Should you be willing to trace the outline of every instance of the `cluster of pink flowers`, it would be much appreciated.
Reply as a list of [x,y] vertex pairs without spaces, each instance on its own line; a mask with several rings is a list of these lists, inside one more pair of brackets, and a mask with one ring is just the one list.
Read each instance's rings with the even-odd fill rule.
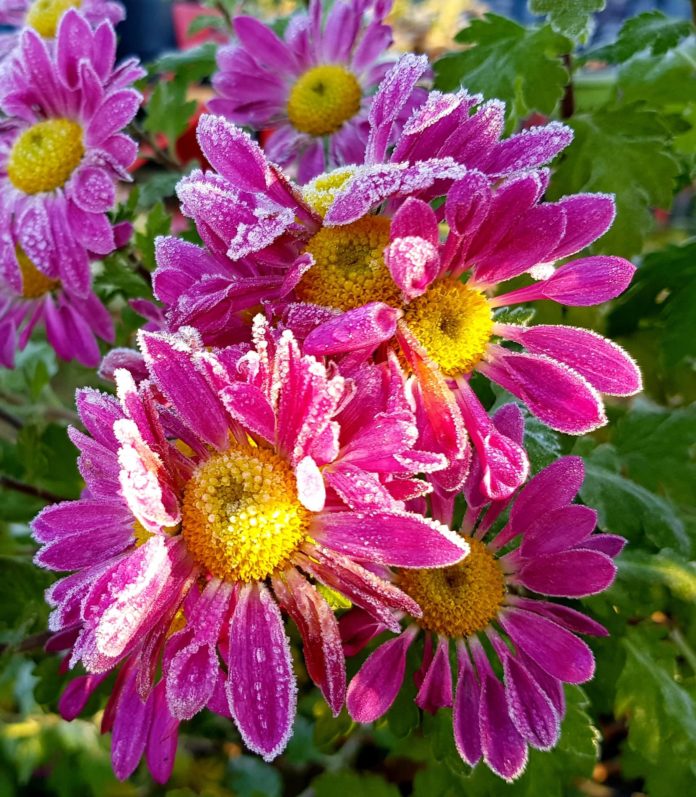
[[[504,138],[504,104],[466,92],[427,92],[428,59],[409,54],[389,64],[389,0],[338,0],[324,18],[321,1],[311,0],[308,13],[293,17],[282,38],[250,16],[234,19],[237,42],[219,51],[215,98],[197,127],[200,146],[213,171],[194,171],[178,183],[179,204],[201,235],[201,247],[179,237],[159,238],[153,287],[165,320],[139,335],[139,351],[112,350],[101,367],[116,383],[116,396],[87,389],[76,395],[83,430],[70,428],[85,486],[81,499],[50,505],[33,522],[38,566],[68,573],[49,589],[51,648],[87,671],[70,682],[60,702],[63,716],[74,719],[110,671],[119,672],[104,715],[116,775],[126,779],[144,756],[154,778],[166,781],[173,765],[179,724],[205,709],[232,718],[248,748],[271,760],[282,752],[292,732],[297,690],[286,623],[292,621],[302,637],[305,669],[336,716],[345,704],[355,721],[371,723],[390,708],[406,675],[406,653],[421,634],[424,642],[416,702],[425,712],[453,706],[453,732],[462,760],[473,767],[480,759],[507,781],[524,771],[528,745],[547,751],[558,741],[564,711],[563,683],[582,683],[593,676],[593,652],[576,634],[605,634],[601,626],[564,602],[608,589],[624,539],[596,531],[596,512],[573,501],[583,481],[582,460],[567,456],[531,477],[520,405],[556,431],[579,436],[607,423],[601,394],[626,397],[641,390],[640,372],[622,348],[590,331],[564,326],[518,324],[509,308],[545,299],[569,306],[594,306],[621,294],[635,268],[618,256],[575,256],[607,231],[615,216],[612,196],[588,193],[545,202],[551,162],[573,139],[570,129],[555,122]],[[130,232],[109,222],[116,186],[136,156],[136,144],[123,132],[141,103],[132,83],[143,74],[133,61],[114,67],[116,3],[91,1],[62,12],[54,30],[32,28],[33,4],[9,3],[22,30],[5,62],[0,105],[9,118],[0,128],[0,342],[0,361],[7,365],[41,319],[59,356],[97,366],[101,356],[94,336],[113,340],[111,317],[91,291],[90,260],[113,251]],[[490,417],[470,380],[488,380],[518,399]],[[344,660],[370,644],[374,648],[349,686]],[[262,148],[240,125],[271,132]],[[331,595],[353,605],[338,620]],[[455,525],[455,500],[466,500],[464,519]]]

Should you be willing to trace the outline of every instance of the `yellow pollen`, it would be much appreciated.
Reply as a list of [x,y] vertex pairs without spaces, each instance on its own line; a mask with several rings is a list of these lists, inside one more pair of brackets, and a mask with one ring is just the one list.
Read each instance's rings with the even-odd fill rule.
[[136,548],[138,548],[145,544],[153,535],[150,531],[143,526],[138,520],[135,520],[133,527],[133,531],[136,542]]
[[15,250],[17,260],[20,269],[22,282],[22,296],[27,299],[33,299],[38,298],[55,289],[60,286],[60,281],[49,277],[39,270],[21,248],[18,245]]
[[35,0],[31,6],[27,14],[26,21],[27,26],[33,28],[41,36],[45,38],[53,38],[56,33],[59,22],[64,13],[71,8],[79,8],[81,4],[81,0]]
[[84,154],[83,135],[81,126],[70,119],[51,119],[34,125],[22,133],[12,146],[7,167],[9,179],[16,188],[30,195],[54,190],[64,185],[81,161]]
[[465,638],[484,630],[497,615],[504,599],[505,585],[503,572],[494,557],[482,542],[469,538],[470,555],[458,564],[444,569],[406,570],[398,572],[397,585],[419,604],[424,615],[417,621],[424,629],[453,638]]
[[376,216],[367,216],[351,224],[339,227],[323,227],[309,242],[305,250],[314,256],[315,263],[304,276],[298,285],[297,292],[301,300],[344,310],[352,309],[373,301],[380,301],[397,306],[401,305],[400,293],[384,262],[383,251],[389,243],[390,219]]
[[310,69],[301,76],[291,89],[287,107],[288,116],[291,123],[298,131],[314,136],[328,135],[335,132],[348,120],[359,112],[361,100],[361,88],[355,76],[343,67],[338,65],[322,65]]
[[248,582],[263,580],[287,563],[291,556],[308,537],[310,513],[298,502],[296,481],[290,466],[273,452],[258,447],[248,451],[234,447],[221,454],[217,454],[197,468],[185,488],[182,515],[183,538],[193,559],[215,576],[224,580]]
[[491,308],[483,294],[457,281],[440,280],[433,284],[428,291],[405,307],[404,320],[418,340],[446,376],[454,376],[470,372],[482,358],[492,335],[493,323]]
[[311,181],[302,188],[302,195],[304,200],[315,212],[324,217],[334,200],[336,195],[345,184],[356,172],[356,167],[346,166],[318,176]]

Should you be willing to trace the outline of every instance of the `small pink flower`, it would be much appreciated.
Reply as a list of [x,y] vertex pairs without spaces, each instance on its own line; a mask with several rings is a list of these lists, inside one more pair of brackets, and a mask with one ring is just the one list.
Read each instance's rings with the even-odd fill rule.
[[[468,545],[444,525],[406,510],[405,502],[428,492],[429,485],[415,476],[444,467],[444,457],[417,446],[418,433],[406,383],[394,357],[379,365],[363,364],[350,379],[302,352],[290,331],[275,336],[260,318],[255,324],[254,345],[208,351],[190,327],[175,335],[141,332],[141,346],[150,376],[137,386],[129,371],[115,371],[119,400],[88,390],[78,394],[79,414],[91,437],[71,429],[71,438],[81,451],[79,466],[87,486],[82,499],[48,507],[33,521],[33,534],[42,545],[36,563],[51,569],[77,571],[58,582],[47,596],[55,608],[50,620],[52,631],[77,634],[70,663],[81,661],[90,674],[106,673],[132,655],[140,696],[147,698],[160,660],[169,712],[177,720],[188,719],[205,707],[232,715],[248,747],[270,760],[285,748],[295,715],[296,685],[281,610],[297,624],[304,641],[306,667],[335,714],[340,711],[345,695],[345,672],[337,621],[313,580],[340,592],[388,627],[397,628],[394,611],[419,612],[413,600],[365,567],[437,567],[461,561]],[[117,775],[131,770],[123,763]]]
[[[576,634],[607,635],[603,627],[575,609],[542,597],[577,598],[602,592],[612,584],[616,570],[613,560],[626,541],[611,534],[595,534],[596,512],[572,501],[583,480],[582,460],[564,456],[529,480],[513,500],[480,504],[476,499],[478,487],[469,480],[466,495],[471,502],[462,531],[470,545],[470,555],[460,564],[440,570],[400,571],[392,580],[421,605],[422,617],[409,621],[400,636],[383,643],[372,652],[348,687],[347,710],[356,721],[373,722],[385,713],[394,701],[405,676],[407,651],[422,631],[424,642],[423,664],[414,675],[418,691],[415,701],[419,707],[433,713],[442,707],[452,707],[454,739],[461,758],[473,767],[482,759],[494,772],[506,780],[518,778],[526,766],[528,746],[547,751],[557,743],[565,710],[563,683],[584,683],[594,675],[594,657],[589,647]],[[385,629],[361,611],[354,609],[340,620],[347,654],[355,653]],[[520,411],[508,405],[495,420],[512,435],[521,424]],[[442,501],[434,496],[433,513],[446,523],[452,520],[453,501]],[[490,531],[494,520],[509,507],[509,520],[497,534]],[[498,676],[482,643],[485,638],[499,662],[503,677]],[[454,690],[449,649],[455,649],[457,664]]]
[[[368,133],[368,113],[373,93],[390,65],[383,57],[392,42],[392,30],[383,22],[392,5],[391,0],[339,0],[327,10],[322,0],[311,0],[308,11],[292,16],[282,39],[269,27],[251,16],[235,16],[234,26],[237,42],[219,50],[217,59],[219,70],[212,82],[219,96],[208,103],[211,110],[238,124],[260,130],[273,130],[264,145],[269,158],[283,167],[296,169],[299,181],[304,182],[335,166],[362,162]],[[415,88],[401,112],[401,122],[405,121],[411,108],[423,101],[425,91]]]

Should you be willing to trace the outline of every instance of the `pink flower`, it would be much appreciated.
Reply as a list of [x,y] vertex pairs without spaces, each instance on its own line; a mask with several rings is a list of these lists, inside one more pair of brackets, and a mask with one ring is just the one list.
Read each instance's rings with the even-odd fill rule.
[[118,180],[130,180],[127,170],[138,152],[135,142],[121,132],[136,114],[142,96],[130,86],[145,73],[132,59],[115,68],[116,36],[110,23],[102,22],[94,31],[80,14],[70,9],[62,18],[54,45],[50,47],[34,30],[25,30],[15,54],[5,62],[0,92],[0,106],[8,117],[0,133],[0,217],[4,234],[0,243],[0,267],[3,276],[17,294],[23,290],[18,281],[23,260],[29,261],[32,269],[76,298],[87,299],[90,291],[89,254],[104,255],[115,249],[114,229],[106,214],[115,205],[115,186]]
[[[582,434],[606,423],[600,392],[627,396],[641,389],[638,367],[621,348],[591,332],[560,326],[524,327],[496,320],[495,310],[544,298],[568,305],[593,305],[617,296],[627,287],[635,268],[617,257],[588,257],[556,267],[555,263],[583,249],[606,231],[615,216],[612,197],[583,194],[543,203],[549,172],[537,168],[571,140],[565,127],[556,125],[532,129],[501,142],[502,107],[493,101],[470,113],[479,100],[463,92],[446,96],[434,91],[412,115],[389,155],[397,114],[426,65],[415,56],[405,56],[384,80],[371,108],[366,164],[329,171],[302,188],[293,185],[245,134],[220,118],[202,117],[198,140],[217,173],[195,172],[178,187],[183,211],[194,219],[207,249],[170,238],[159,241],[155,291],[168,308],[170,327],[193,323],[211,344],[244,339],[248,333],[245,312],[265,301],[316,355],[350,359],[380,351],[380,346],[398,347],[418,379],[423,431],[450,460],[452,468],[439,479],[441,489],[454,490],[462,486],[470,457],[465,430],[487,465],[489,498],[508,497],[527,475],[527,459],[520,447],[491,432],[486,414],[467,383],[476,370],[520,398],[546,424],[565,433]],[[502,283],[526,275],[538,280],[526,288],[495,295]],[[525,347],[517,352],[500,345],[506,338]],[[436,212],[429,202],[436,198],[445,199]]]
[[388,627],[396,628],[395,610],[419,614],[415,602],[363,566],[436,567],[459,562],[467,552],[466,543],[439,523],[406,510],[404,502],[428,492],[428,484],[414,476],[443,467],[443,457],[417,447],[417,429],[404,378],[395,359],[357,369],[351,381],[301,351],[289,330],[276,337],[259,317],[252,346],[207,351],[192,328],[175,335],[141,332],[141,345],[150,377],[137,386],[128,371],[115,371],[119,400],[89,390],[78,394],[78,409],[91,437],[71,429],[71,438],[81,451],[79,463],[87,488],[82,499],[48,507],[33,522],[33,533],[42,546],[35,561],[46,568],[76,571],[53,586],[48,598],[55,607],[49,626],[56,632],[78,631],[70,662],[80,661],[92,675],[109,671],[137,650],[138,692],[144,699],[153,689],[152,677],[161,659],[168,708],[176,720],[188,719],[205,707],[232,715],[248,747],[270,760],[282,751],[290,734],[295,711],[296,686],[281,610],[291,617],[303,636],[306,667],[335,713],[340,712],[345,692],[345,672],[337,620],[310,578],[340,592]]
[[[54,39],[61,17],[72,8],[78,9],[87,21],[94,27],[106,20],[115,25],[124,19],[125,11],[121,3],[114,0],[0,0],[0,24],[17,28],[30,27],[45,39]],[[19,31],[0,33],[0,59],[9,53],[16,45],[19,38]]]
[[[269,158],[285,168],[296,167],[300,182],[305,182],[331,167],[363,161],[368,131],[368,113],[373,93],[390,65],[382,58],[392,42],[391,28],[383,22],[391,7],[391,0],[338,0],[325,15],[322,0],[311,0],[308,12],[293,16],[282,39],[269,27],[250,16],[236,16],[233,23],[238,42],[218,51],[219,70],[212,82],[219,96],[209,102],[210,109],[238,124],[261,130],[274,129],[264,146]],[[416,88],[402,110],[400,121],[404,122],[411,107],[423,100],[424,92]]]
[[[462,529],[470,545],[470,554],[462,563],[446,569],[397,571],[393,582],[420,604],[423,616],[407,623],[400,636],[383,643],[372,652],[348,687],[347,706],[353,719],[372,723],[389,709],[404,681],[407,650],[422,631],[424,639],[423,664],[414,675],[418,691],[415,701],[420,708],[434,713],[440,707],[453,707],[453,731],[460,757],[472,767],[482,759],[497,774],[508,781],[517,778],[526,766],[528,746],[547,751],[557,743],[565,709],[562,683],[584,683],[594,675],[594,659],[591,650],[576,634],[606,635],[606,629],[577,610],[541,597],[577,598],[602,592],[612,584],[616,569],[613,560],[626,541],[611,534],[595,534],[596,512],[572,501],[584,478],[582,460],[565,456],[534,476],[513,499],[469,508],[468,522]],[[351,610],[341,621],[347,653],[354,653],[385,629],[359,610]],[[508,404],[495,420],[502,427],[521,427],[520,411]],[[433,499],[434,514],[451,523],[453,503]],[[509,520],[497,534],[490,531],[495,519],[510,506]],[[450,648],[456,652],[457,667],[453,691]],[[501,666],[495,670],[483,641],[484,638]]]

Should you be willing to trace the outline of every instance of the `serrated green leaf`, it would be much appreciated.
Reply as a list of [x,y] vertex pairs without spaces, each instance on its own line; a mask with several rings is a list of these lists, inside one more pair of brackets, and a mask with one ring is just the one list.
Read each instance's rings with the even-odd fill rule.
[[680,167],[671,150],[670,133],[659,113],[635,104],[602,109],[593,114],[578,115],[568,121],[575,131],[574,141],[567,150],[554,177],[550,192],[552,199],[567,194],[588,191],[615,193],[618,216],[612,227],[594,247],[598,251],[628,256],[641,250],[645,237],[653,225],[652,207],[668,209],[671,205],[675,183]]
[[186,129],[190,120],[197,108],[197,100],[187,100],[187,86],[185,82],[178,80],[163,80],[157,84],[146,106],[147,114],[143,125],[145,130],[153,134],[162,133],[166,138],[171,149],[179,137]]
[[102,300],[107,303],[117,296],[121,296],[127,299],[132,298],[152,298],[152,292],[150,287],[140,274],[136,273],[133,265],[124,252],[118,251],[104,259],[102,268],[95,278],[95,291]]
[[463,52],[448,54],[434,64],[436,75],[436,89],[451,91],[463,86],[471,91],[483,93],[486,98],[498,98],[506,101],[508,118],[518,119],[533,109],[550,115],[562,96],[569,76],[559,57],[571,50],[569,40],[553,31],[549,25],[538,28],[525,28],[512,21],[493,14],[486,14],[483,19],[475,20],[455,37],[458,42],[472,46]]
[[622,475],[620,458],[615,448],[610,444],[602,444],[585,457],[585,479],[580,491],[583,502],[597,510],[599,515],[598,522],[602,530],[625,536],[630,542],[648,541],[658,549],[670,547],[686,554],[691,550],[691,543],[685,529],[684,523],[673,504]]
[[622,642],[626,652],[625,666],[617,682],[615,708],[617,716],[627,715],[628,719],[628,747],[634,755],[628,762],[628,776],[643,776],[647,779],[645,791],[653,797],[662,797],[689,792],[696,781],[696,708],[693,683],[687,685],[681,680],[676,660],[678,653],[677,647],[662,638],[660,629],[639,627],[630,630]]
[[509,307],[501,308],[494,313],[494,319],[496,323],[506,324],[511,323],[525,326],[529,324],[536,314],[535,308],[526,306],[519,306],[517,307]]
[[217,45],[212,42],[207,42],[198,47],[172,53],[168,53],[153,63],[150,69],[150,73],[172,73],[179,78],[181,84],[191,83],[200,81],[211,76],[216,68],[216,60]]
[[559,434],[550,429],[536,418],[528,414],[525,420],[524,444],[529,457],[532,473],[536,473],[550,464],[562,454],[561,439]]
[[694,26],[687,20],[668,17],[658,10],[652,10],[627,19],[620,31],[616,42],[587,52],[583,58],[603,60],[612,63],[621,63],[647,48],[652,55],[660,55],[677,45],[679,41],[694,32]]
[[605,0],[529,0],[529,8],[532,13],[547,15],[547,20],[555,31],[575,40],[586,41],[591,31],[592,14],[601,11],[605,8]]
[[654,54],[648,50],[638,53],[619,67],[617,85],[624,102],[645,101],[652,109],[670,106],[671,110],[683,109],[691,102],[696,101],[696,36],[692,35],[663,53]]

